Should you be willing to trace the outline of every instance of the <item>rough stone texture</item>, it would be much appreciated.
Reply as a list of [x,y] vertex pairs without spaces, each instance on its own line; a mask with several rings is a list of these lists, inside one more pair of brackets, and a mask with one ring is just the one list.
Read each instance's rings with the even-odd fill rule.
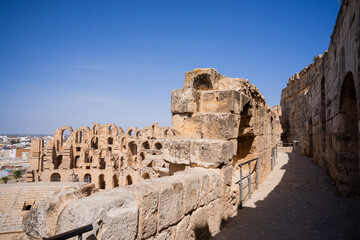
[[118,189],[113,189],[106,192],[100,192],[79,200],[68,205],[61,214],[58,224],[58,232],[60,233],[89,224],[93,224],[94,230],[84,235],[84,237],[94,234],[99,239],[135,239],[137,233],[138,219],[138,207],[135,194],[129,194],[129,192]]
[[343,0],[334,29],[328,51],[318,56],[312,64],[290,78],[286,88],[282,90],[281,103],[283,114],[281,121],[284,131],[283,142],[300,141],[300,151],[308,156],[312,156],[319,165],[328,172],[335,181],[338,189],[344,195],[360,195],[360,170],[359,166],[360,136],[359,128],[360,96],[359,62],[360,40],[360,19],[359,15],[360,3],[354,0]]
[[[91,181],[100,189],[113,189],[97,193],[68,204],[60,214],[53,215],[55,220],[49,223],[52,230],[40,229],[38,237],[48,236],[50,232],[59,233],[91,222],[96,227],[92,233],[99,239],[204,239],[219,232],[222,221],[236,215],[239,204],[238,164],[256,157],[259,157],[259,182],[263,181],[270,171],[272,149],[280,139],[281,130],[280,121],[281,110],[279,106],[270,108],[256,87],[250,84],[248,80],[223,76],[214,69],[196,69],[186,73],[183,89],[172,91],[171,107],[172,111],[172,127],[159,127],[156,123],[143,129],[129,128],[126,132],[113,124],[94,124],[92,128],[84,127],[73,131],[71,127],[64,127],[56,130],[53,140],[48,141],[45,148],[40,140],[34,143],[32,150],[32,165],[27,177],[29,181]],[[36,225],[26,228],[28,234],[41,227]],[[64,141],[64,130],[70,130],[70,137]],[[255,180],[255,162],[251,166],[251,175]],[[251,186],[243,185],[244,191],[250,187],[254,190],[256,185],[254,180]],[[248,172],[248,166],[244,166],[244,172]],[[41,165],[45,154],[45,164]],[[88,213],[82,215],[81,211]]]
[[159,198],[159,229],[160,231],[180,221],[184,215],[183,206],[183,185],[179,179],[175,179],[175,181],[164,181],[164,182],[160,189]]
[[90,195],[98,190],[92,184],[88,184],[83,186],[79,189],[68,189],[64,190],[45,200],[35,203],[32,207],[29,213],[26,214],[23,219],[23,228],[28,235],[35,238],[53,236],[56,232],[57,228],[57,224],[59,217],[62,213],[67,205],[80,199]]

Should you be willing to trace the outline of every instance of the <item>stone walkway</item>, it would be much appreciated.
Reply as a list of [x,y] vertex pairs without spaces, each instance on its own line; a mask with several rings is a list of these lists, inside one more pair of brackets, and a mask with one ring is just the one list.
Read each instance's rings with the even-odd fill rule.
[[260,239],[360,239],[360,199],[340,197],[327,174],[315,164],[312,158],[308,158],[296,153],[289,153],[279,152],[276,167],[259,187],[259,189],[253,193],[252,198],[245,203],[243,209],[239,209],[238,215],[223,225],[220,233],[213,238],[218,240],[227,239],[245,239],[249,240]]

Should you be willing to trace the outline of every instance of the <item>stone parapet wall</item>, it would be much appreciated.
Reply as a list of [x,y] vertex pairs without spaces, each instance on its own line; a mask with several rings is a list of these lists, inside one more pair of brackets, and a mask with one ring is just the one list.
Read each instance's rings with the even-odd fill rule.
[[[93,224],[94,230],[86,235],[94,234],[99,239],[204,239],[219,232],[221,223],[235,214],[240,200],[232,198],[232,191],[237,191],[231,187],[231,172],[218,169],[211,169],[196,168],[180,172],[172,176],[159,179],[151,179],[133,184],[133,185],[96,193],[76,201],[69,202],[59,211],[54,212],[54,208],[43,208],[43,214],[33,209],[26,219],[28,223],[32,222],[31,229],[28,229],[30,236],[36,238],[50,236],[55,233],[60,233],[88,224]],[[44,222],[57,222],[56,232],[54,228],[44,228]],[[65,205],[54,202],[52,206]],[[37,222],[31,220],[39,219]],[[42,217],[40,221],[39,213]]]
[[360,2],[356,0],[343,0],[334,29],[328,51],[314,59],[314,62],[299,73],[290,78],[286,88],[282,92],[281,99],[282,117],[281,121],[284,133],[281,139],[285,142],[300,141],[301,153],[314,157],[317,163],[328,172],[335,181],[339,192],[347,195],[360,194],[360,170],[359,165],[360,145],[359,141],[360,111],[360,37]]

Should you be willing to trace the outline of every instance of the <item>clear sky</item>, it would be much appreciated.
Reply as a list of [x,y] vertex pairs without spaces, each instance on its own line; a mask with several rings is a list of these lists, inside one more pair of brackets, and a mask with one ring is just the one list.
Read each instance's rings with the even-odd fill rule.
[[338,0],[274,0],[194,1],[178,0],[125,1],[59,0],[48,1],[32,0],[0,0],[0,100],[1,104],[0,133],[24,133],[53,134],[54,130],[63,126],[71,126],[75,129],[81,126],[89,126],[93,123],[115,123],[125,129],[130,126],[145,127],[156,121],[162,126],[171,126],[170,98],[172,90],[182,88],[185,72],[198,68],[215,68],[224,76],[246,78],[258,87],[271,107],[280,103],[281,90],[286,86],[288,78],[311,63],[314,55],[322,54],[328,47],[340,5]]

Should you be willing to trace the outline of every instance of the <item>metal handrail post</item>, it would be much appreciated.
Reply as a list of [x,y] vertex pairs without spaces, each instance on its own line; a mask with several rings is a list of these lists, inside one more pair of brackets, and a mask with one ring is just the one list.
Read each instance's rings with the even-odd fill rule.
[[240,166],[240,185],[239,183],[240,187],[240,208],[242,209],[243,194],[243,190],[242,179],[242,166]]
[[258,179],[259,177],[258,170],[259,172],[258,167],[258,159],[256,162],[256,190],[258,190],[258,186],[259,180]]
[[249,199],[251,199],[251,164],[249,161],[249,178],[248,182],[249,192]]
[[272,165],[274,165],[273,160],[273,149],[271,152],[271,169],[272,171],[274,166]]
[[274,168],[276,165],[276,161],[275,152],[274,154],[274,158],[273,156],[274,160]]

